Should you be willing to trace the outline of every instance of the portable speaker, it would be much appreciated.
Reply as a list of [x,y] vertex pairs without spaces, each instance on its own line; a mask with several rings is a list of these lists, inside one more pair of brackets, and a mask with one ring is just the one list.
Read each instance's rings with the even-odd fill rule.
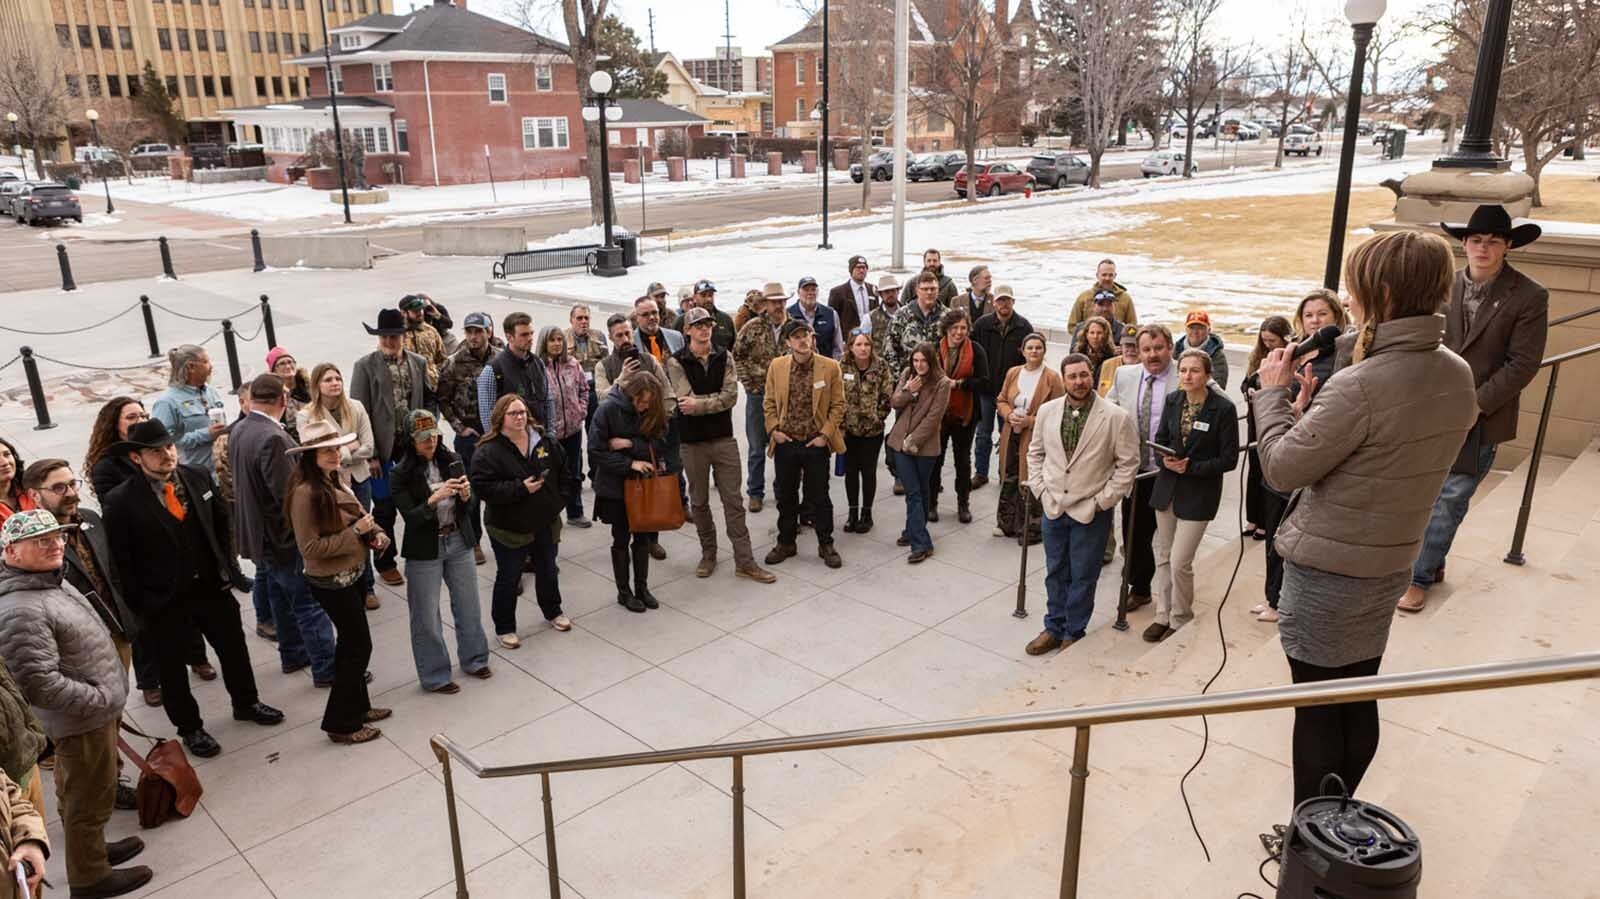
[[1378,806],[1343,796],[1325,796],[1306,800],[1296,807],[1284,839],[1277,899],[1415,899],[1422,872],[1420,841],[1415,832],[1394,814]]

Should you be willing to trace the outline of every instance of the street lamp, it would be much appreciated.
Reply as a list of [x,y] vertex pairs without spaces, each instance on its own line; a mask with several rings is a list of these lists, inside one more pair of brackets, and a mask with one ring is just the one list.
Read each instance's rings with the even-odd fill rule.
[[[97,150],[100,149],[100,140],[98,130],[99,113],[95,109],[91,108],[86,110],[85,114],[91,125],[94,144]],[[102,168],[102,180],[106,197],[106,214],[113,214],[115,210],[109,190],[109,181]],[[91,156],[91,167],[95,161]]]
[[[317,0],[324,46],[325,80],[328,89],[342,202],[343,218],[346,224],[352,223],[350,208],[348,182],[346,171],[342,132],[339,116],[336,84],[331,57],[331,47],[326,14],[328,4]],[[430,135],[433,127],[430,114]]]
[[6,121],[10,124],[11,134],[11,140],[10,144],[14,152],[18,155],[19,163],[22,161],[21,150],[18,141],[18,125],[19,117],[16,112],[7,112],[5,116]]
[[1472,90],[1467,108],[1464,135],[1455,152],[1435,160],[1434,168],[1480,168],[1501,171],[1508,169],[1510,162],[1495,155],[1491,138],[1497,97],[1505,55],[1512,0],[1488,0],[1483,33],[1480,39]]
[[[821,127],[819,138],[819,163],[822,174],[822,239],[817,249],[832,249],[828,236],[828,188],[830,161],[825,155],[831,156],[831,143],[829,139],[829,86],[831,74],[829,21],[830,17],[829,8],[831,4],[825,0],[822,11],[821,101],[818,108],[820,113]],[[863,135],[864,147],[868,144],[867,135]],[[865,168],[866,158],[863,152],[863,163]]]
[[1345,233],[1348,214],[1353,165],[1356,149],[1362,87],[1367,50],[1375,24],[1386,10],[1386,0],[1347,0],[1344,11],[1352,26],[1355,51],[1348,90],[1341,152],[1324,280],[1325,288],[1336,291],[1339,285]]
[[583,108],[582,115],[585,120],[599,123],[600,163],[602,180],[603,245],[597,252],[594,274],[605,277],[615,277],[625,275],[627,271],[623,265],[621,248],[614,245],[613,233],[612,194],[610,179],[608,151],[607,108],[611,101],[609,95],[614,85],[612,76],[604,70],[596,70],[590,75],[589,84],[594,105]]
[[[809,115],[810,120],[820,124],[817,141],[817,151],[820,167],[822,183],[822,239],[817,249],[832,249],[828,239],[828,217],[829,213],[828,202],[828,163],[824,156],[824,143],[827,130],[827,113],[825,101],[820,101],[813,108]],[[863,158],[863,165],[867,161]]]

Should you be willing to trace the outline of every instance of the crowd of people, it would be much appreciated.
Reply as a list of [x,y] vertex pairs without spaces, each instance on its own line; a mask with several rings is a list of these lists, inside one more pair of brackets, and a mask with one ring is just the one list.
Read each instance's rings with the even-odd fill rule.
[[[204,758],[219,754],[188,680],[222,677],[234,719],[272,727],[285,717],[259,695],[235,591],[251,595],[255,634],[274,645],[284,673],[306,670],[328,694],[321,727],[336,745],[370,743],[393,710],[372,705],[368,611],[379,607],[376,581],[406,590],[414,665],[423,691],[459,694],[452,667],[476,680],[494,676],[475,568],[496,559],[488,622],[500,650],[519,649],[518,599],[528,572],[547,625],[568,632],[558,557],[563,529],[608,525],[617,602],[632,613],[655,610],[650,564],[666,557],[659,530],[692,521],[701,549],[695,577],[712,578],[720,562],[714,486],[736,577],[772,585],[808,529],[824,566],[843,566],[831,481],[845,480],[843,534],[872,532],[882,463],[906,513],[898,541],[911,565],[933,557],[949,459],[958,523],[974,520],[974,494],[994,482],[993,537],[1044,544],[1047,612],[1027,654],[1055,652],[1085,637],[1101,571],[1121,545],[1131,611],[1154,604],[1144,640],[1162,642],[1195,617],[1197,550],[1221,503],[1225,476],[1247,459],[1245,537],[1266,541],[1268,573],[1258,617],[1278,623],[1296,682],[1376,672],[1394,611],[1422,609],[1473,490],[1516,425],[1516,401],[1543,353],[1546,294],[1505,262],[1506,250],[1538,236],[1489,206],[1459,229],[1469,264],[1458,274],[1443,240],[1411,231],[1377,236],[1350,253],[1347,300],[1322,289],[1305,295],[1294,315],[1263,320],[1242,379],[1247,421],[1227,395],[1228,362],[1206,311],[1189,311],[1180,332],[1140,318],[1110,259],[1072,307],[1066,355],[1048,366],[1049,338],[1016,311],[1016,293],[979,265],[960,291],[933,249],[914,278],[868,277],[869,261],[857,255],[824,302],[815,277],[748,290],[731,315],[706,279],[681,291],[676,312],[659,282],[597,329],[586,305],[571,308],[568,327],[536,329],[527,313],[464,315],[459,325],[429,296],[409,294],[364,327],[377,345],[349,369],[324,361],[306,371],[287,348],[274,347],[229,414],[203,347],[171,349],[171,385],[150,403],[119,396],[99,410],[80,470],[63,458],[26,462],[0,439],[0,715],[8,730],[0,757],[15,841],[11,861],[43,872],[39,765],[53,766],[73,896],[120,896],[150,880],[148,867],[119,867],[144,848],[137,838],[105,843],[111,808],[132,806],[117,769],[117,732],[131,672],[148,706],[163,708],[187,751]],[[1377,709],[1369,702],[1297,710],[1294,743],[1296,800],[1332,771],[1353,791],[1377,747]],[[758,561],[747,517],[764,510],[771,461],[777,543]],[[1342,332],[1335,351],[1294,358],[1293,346],[1331,323]],[[446,590],[457,663],[447,647],[441,592]],[[732,420],[743,389],[744,449]],[[84,506],[84,473],[102,512]]]

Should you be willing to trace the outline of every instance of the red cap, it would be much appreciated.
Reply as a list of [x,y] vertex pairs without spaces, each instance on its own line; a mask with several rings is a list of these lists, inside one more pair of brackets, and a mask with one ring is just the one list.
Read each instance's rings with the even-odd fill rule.
[[1196,324],[1202,324],[1209,328],[1210,324],[1209,317],[1207,313],[1203,311],[1193,311],[1188,314],[1186,319],[1185,326]]

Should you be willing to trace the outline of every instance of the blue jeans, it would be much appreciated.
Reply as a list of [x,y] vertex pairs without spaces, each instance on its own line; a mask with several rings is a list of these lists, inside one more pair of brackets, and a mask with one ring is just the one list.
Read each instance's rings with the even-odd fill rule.
[[264,576],[272,581],[269,594],[278,633],[278,648],[282,664],[287,668],[310,664],[315,682],[331,683],[334,676],[334,656],[335,644],[332,624],[321,606],[311,593],[303,572],[303,564],[298,555],[292,565],[281,565],[270,561],[258,562],[258,579]]
[[918,456],[905,453],[894,453],[897,476],[905,489],[906,525],[901,534],[908,540],[912,551],[927,551],[933,548],[932,539],[927,529],[927,504],[931,490],[930,483],[933,471],[938,463],[938,456]]
[[993,436],[996,412],[996,397],[981,394],[977,397],[978,407],[976,422],[975,451],[974,467],[976,476],[988,477],[990,472],[990,461],[994,448]]
[[276,628],[272,606],[270,579],[258,570],[252,586],[251,594],[257,625],[273,624]]
[[398,517],[398,512],[392,497],[389,478],[394,466],[393,461],[385,460],[382,464],[382,473],[380,477],[369,478],[366,483],[371,494],[374,506],[371,511],[376,522],[388,537],[390,541],[388,548],[376,555],[375,566],[380,571],[391,571],[396,568],[399,542],[395,535],[395,527]]
[[1497,450],[1496,443],[1480,446],[1477,471],[1474,475],[1448,473],[1434,506],[1424,534],[1420,555],[1413,566],[1412,584],[1427,590],[1434,582],[1434,573],[1444,565],[1457,530],[1467,514],[1470,499],[1492,466]]
[[[372,507],[372,486],[370,480],[351,483],[352,492],[356,497],[364,510],[371,511]],[[375,578],[370,551],[364,551],[365,560],[363,572],[360,583],[364,595],[374,592],[374,586]]]
[[472,547],[464,542],[460,531],[439,538],[439,558],[432,560],[405,560],[412,651],[420,683],[424,689],[435,690],[450,682],[451,662],[444,637],[440,611],[440,583],[448,588],[460,668],[469,674],[487,667],[489,650],[482,620]]
[[582,464],[584,431],[579,431],[559,441],[566,458],[571,490],[571,494],[568,498],[566,512],[568,519],[581,519],[584,515],[582,496]]
[[746,404],[745,427],[747,467],[746,478],[746,493],[750,498],[763,499],[765,495],[766,450],[768,445],[768,434],[766,430],[763,408],[764,394],[746,392]]
[[1105,548],[1112,528],[1113,510],[1101,510],[1088,525],[1080,524],[1065,513],[1058,518],[1042,517],[1041,527],[1047,565],[1047,609],[1044,621],[1045,630],[1059,638],[1081,639],[1094,609],[1094,595]]

